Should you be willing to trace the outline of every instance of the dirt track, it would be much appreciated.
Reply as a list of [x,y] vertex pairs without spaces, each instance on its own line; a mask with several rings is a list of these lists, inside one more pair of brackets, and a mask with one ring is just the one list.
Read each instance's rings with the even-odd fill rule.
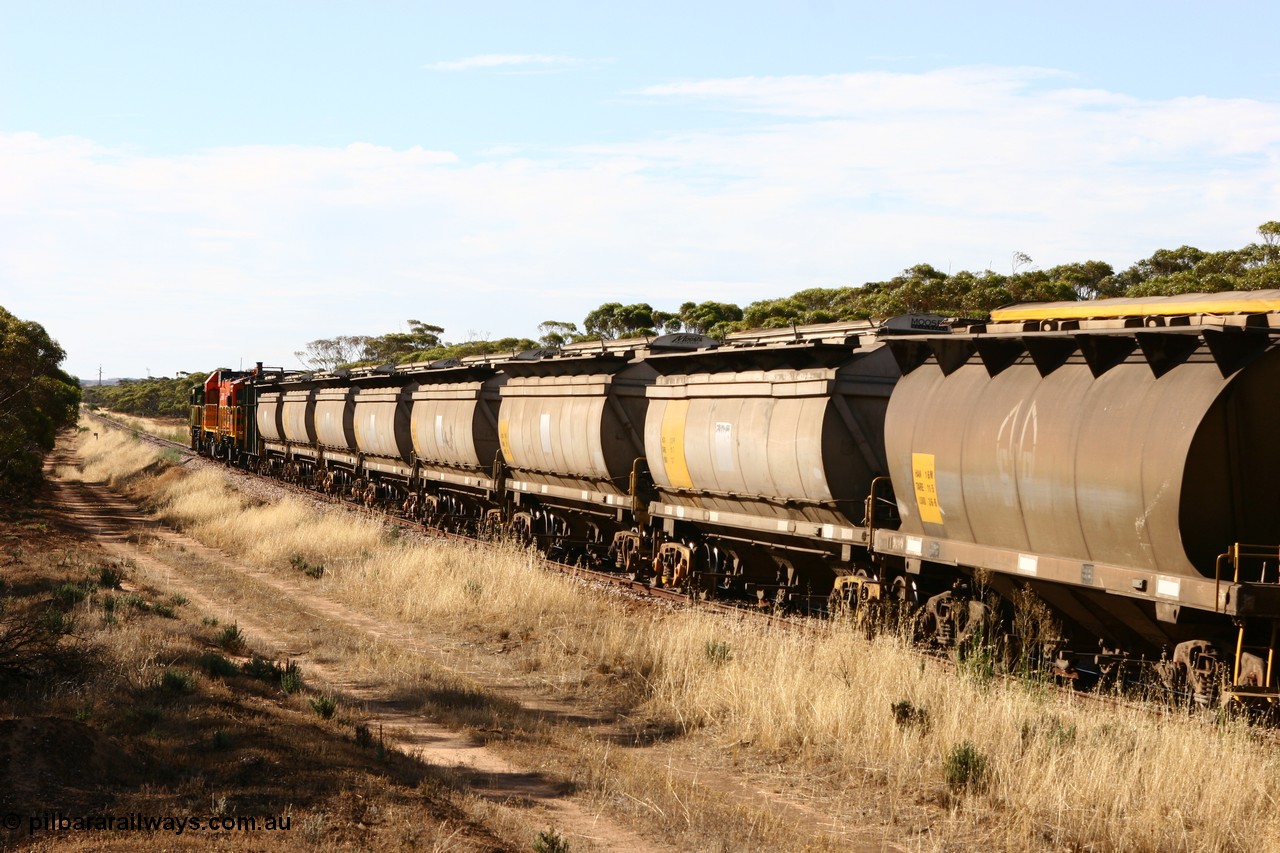
[[[249,567],[164,526],[126,499],[97,484],[55,480],[55,503],[68,522],[117,558],[131,560],[158,585],[186,596],[197,609],[239,626],[252,645],[298,661],[311,680],[325,684],[344,704],[361,707],[367,712],[370,728],[381,727],[388,744],[437,765],[470,768],[476,793],[499,802],[533,803],[546,810],[547,820],[572,840],[589,841],[603,851],[666,851],[676,849],[647,839],[602,815],[591,813],[567,794],[565,784],[517,766],[471,739],[406,710],[388,687],[312,652],[311,644],[280,630],[279,608],[285,602],[308,613],[316,633],[324,633],[327,626],[338,625],[430,654],[420,639],[321,596],[286,577]],[[208,596],[210,568],[242,577],[244,592],[233,601]]]
[[[544,810],[545,820],[572,841],[575,849],[659,852],[680,849],[648,837],[573,797],[571,785],[515,763],[467,735],[425,718],[415,704],[396,697],[399,691],[329,652],[325,640],[339,633],[371,639],[424,656],[433,665],[500,695],[502,701],[514,703],[523,718],[573,724],[586,736],[628,748],[636,733],[619,727],[615,721],[564,703],[476,664],[475,655],[459,654],[462,641],[446,632],[430,633],[420,625],[401,625],[375,618],[318,592],[315,583],[297,574],[270,571],[247,565],[166,526],[124,497],[99,484],[54,479],[55,502],[68,523],[96,541],[111,555],[132,561],[161,590],[184,595],[195,608],[225,624],[236,623],[255,649],[298,662],[311,685],[322,685],[346,706],[359,707],[369,728],[381,731],[388,744],[438,766],[464,768],[473,792],[492,801]],[[863,829],[845,825],[823,808],[749,782],[726,769],[687,765],[665,746],[650,746],[648,758],[665,773],[679,775],[750,812],[767,812],[831,838],[844,839],[840,847],[858,852],[904,850],[871,827]],[[74,461],[63,454],[50,468]],[[301,635],[295,626],[308,625]]]

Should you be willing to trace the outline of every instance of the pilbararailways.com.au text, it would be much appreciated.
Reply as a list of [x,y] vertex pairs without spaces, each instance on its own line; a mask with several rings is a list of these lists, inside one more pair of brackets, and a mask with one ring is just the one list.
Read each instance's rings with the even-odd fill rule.
[[84,832],[165,832],[180,836],[186,832],[222,832],[290,831],[292,815],[258,817],[254,816],[234,816],[146,815],[139,813],[112,814],[68,815],[62,812],[44,812],[39,814],[6,813],[0,819],[5,830],[16,831],[25,827],[28,834]]

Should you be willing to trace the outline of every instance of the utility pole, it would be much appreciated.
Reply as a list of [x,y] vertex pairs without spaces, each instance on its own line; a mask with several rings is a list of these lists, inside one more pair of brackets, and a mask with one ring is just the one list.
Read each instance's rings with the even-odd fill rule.
[[102,365],[100,364],[98,372],[98,383],[99,387],[102,386]]

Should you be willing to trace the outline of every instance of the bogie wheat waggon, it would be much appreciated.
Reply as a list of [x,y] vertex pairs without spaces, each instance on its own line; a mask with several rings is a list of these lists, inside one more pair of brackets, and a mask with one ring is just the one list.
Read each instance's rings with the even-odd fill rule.
[[1144,660],[1170,689],[1197,698],[1273,703],[1280,680],[1275,658],[1280,635],[1280,459],[1275,400],[1280,381],[1280,291],[1013,306],[980,323],[926,316],[738,333],[721,342],[698,335],[583,343],[516,354],[325,372],[217,371],[192,392],[192,446],[208,455],[454,532],[503,532],[536,544],[556,560],[616,569],[642,582],[681,588],[698,597],[736,598],[776,607],[817,610],[893,602],[916,609],[918,631],[933,643],[957,644],[1030,596],[1047,607],[1059,628],[1040,651],[1064,677],[1092,680]]

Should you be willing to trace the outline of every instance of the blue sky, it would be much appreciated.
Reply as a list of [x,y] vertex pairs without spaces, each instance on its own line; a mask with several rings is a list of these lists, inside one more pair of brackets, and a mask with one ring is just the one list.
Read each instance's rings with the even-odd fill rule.
[[447,340],[527,334],[546,319],[578,321],[603,300],[644,301],[670,310],[686,299],[749,302],[800,290],[882,280],[917,262],[952,269],[1006,269],[1015,250],[1043,265],[1097,258],[1121,268],[1159,248],[1189,243],[1209,250],[1243,245],[1262,221],[1280,218],[1280,61],[1272,44],[1280,16],[1275,4],[751,3],[540,3],[0,3],[0,306],[45,325],[68,351],[68,368],[79,375],[162,375],[256,361],[291,365],[293,351],[315,337],[392,332],[410,317],[444,326]]

